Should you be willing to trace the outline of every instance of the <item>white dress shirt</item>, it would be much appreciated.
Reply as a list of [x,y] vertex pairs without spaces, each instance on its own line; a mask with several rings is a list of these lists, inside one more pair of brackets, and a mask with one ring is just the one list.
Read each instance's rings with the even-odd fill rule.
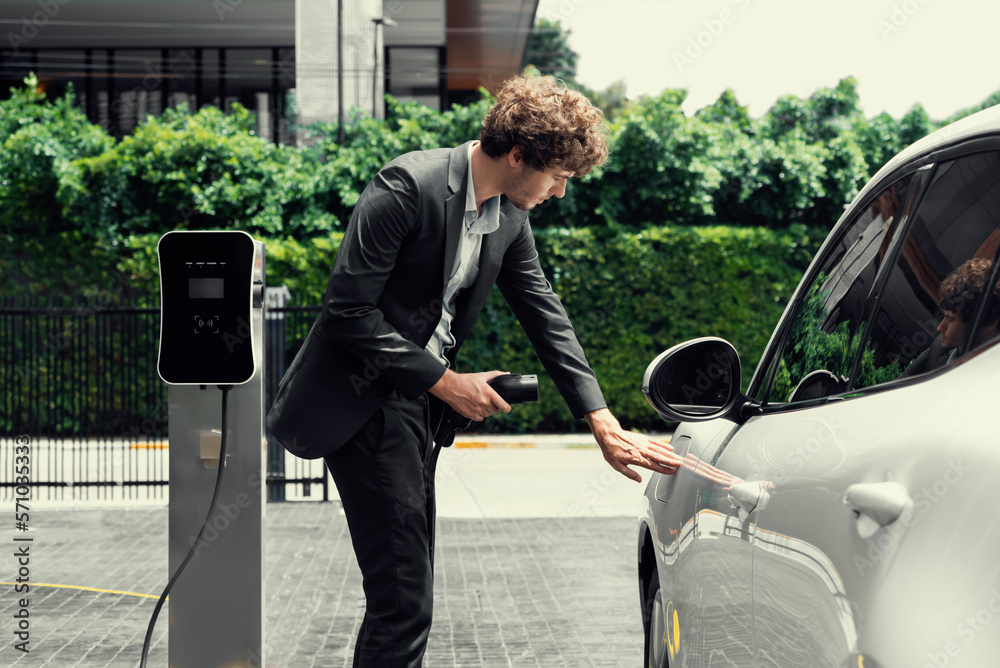
[[458,251],[443,298],[441,318],[425,349],[442,360],[446,366],[450,366],[445,354],[456,344],[451,332],[451,324],[454,320],[456,299],[461,291],[472,285],[478,275],[482,241],[483,235],[496,231],[499,227],[500,196],[496,196],[484,202],[481,214],[477,211],[475,189],[472,172],[472,150],[480,142],[472,142],[469,149],[469,165],[467,179],[464,231],[459,240]]

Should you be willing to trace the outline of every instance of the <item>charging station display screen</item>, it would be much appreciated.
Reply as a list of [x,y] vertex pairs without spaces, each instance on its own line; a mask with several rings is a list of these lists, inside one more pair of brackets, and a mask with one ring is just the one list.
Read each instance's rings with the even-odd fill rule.
[[202,299],[206,298],[217,299],[224,299],[224,279],[220,278],[189,278],[188,285],[188,294],[190,299]]
[[255,247],[252,237],[244,232],[230,231],[177,231],[164,234],[158,245],[161,292],[161,329],[158,370],[162,380],[172,384],[239,384],[249,381],[256,371],[251,336],[251,311]]

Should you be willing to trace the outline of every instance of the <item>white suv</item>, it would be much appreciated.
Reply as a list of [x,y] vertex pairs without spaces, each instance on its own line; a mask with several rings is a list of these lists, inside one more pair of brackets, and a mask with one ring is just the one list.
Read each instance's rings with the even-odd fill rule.
[[736,350],[722,339],[701,339],[676,345],[648,365],[643,391],[663,419],[679,423],[671,444],[688,462],[676,476],[652,475],[638,524],[639,582],[649,667],[703,666],[944,668],[997,666],[1000,661],[1000,448],[1000,346],[996,346],[1000,316],[998,248],[1000,244],[1000,106],[952,124],[907,148],[878,172],[847,209],[806,272],[772,336],[744,394]]

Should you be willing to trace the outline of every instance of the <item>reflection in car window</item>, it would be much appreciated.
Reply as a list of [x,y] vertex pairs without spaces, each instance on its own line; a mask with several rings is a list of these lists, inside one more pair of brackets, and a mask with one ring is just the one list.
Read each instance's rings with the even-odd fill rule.
[[939,165],[914,217],[898,257],[891,270],[874,319],[855,387],[862,388],[901,376],[911,376],[935,370],[955,359],[970,342],[976,343],[987,331],[972,337],[972,322],[978,309],[1000,240],[1000,154],[992,152],[972,155]]
[[847,228],[823,265],[799,308],[779,360],[767,401],[771,404],[811,399],[836,393],[845,389],[852,369],[863,327],[862,317],[877,273],[900,221],[910,206],[912,176],[908,176],[881,192]]
[[[996,279],[988,277],[987,282],[993,284],[993,291],[988,291],[988,300],[984,308],[979,327],[974,337],[965,341],[966,348],[971,351],[988,344],[996,342],[1000,337],[1000,274],[992,265],[998,261],[995,255],[991,268],[995,273]],[[1000,234],[995,235],[1000,243]]]

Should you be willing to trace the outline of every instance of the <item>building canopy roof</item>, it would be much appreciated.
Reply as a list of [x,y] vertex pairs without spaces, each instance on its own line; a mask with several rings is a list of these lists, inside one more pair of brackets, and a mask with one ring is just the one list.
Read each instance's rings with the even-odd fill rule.
[[[195,47],[292,47],[295,41],[294,0],[103,0],[73,0],[65,3],[52,2],[53,14],[42,24],[36,20],[37,31],[23,48],[32,49],[70,48],[77,49]],[[41,11],[38,1],[30,2],[0,2],[0,20],[16,32],[23,17],[32,22],[32,17]]]
[[538,0],[474,0],[447,3],[447,87],[451,90],[486,88],[491,92],[506,78],[519,71],[526,45],[533,26]]
[[[213,47],[291,47],[295,45],[295,0],[75,0],[65,3],[51,2],[55,10],[24,47],[31,49],[69,48],[73,49]],[[504,78],[518,71],[534,21],[538,0],[386,0],[383,4],[384,15],[397,23],[384,33],[386,46],[447,46],[447,88],[451,90],[474,90],[483,86],[492,92]],[[7,1],[0,2],[0,23],[16,32],[17,26],[25,16],[30,21],[41,5],[36,1]]]

